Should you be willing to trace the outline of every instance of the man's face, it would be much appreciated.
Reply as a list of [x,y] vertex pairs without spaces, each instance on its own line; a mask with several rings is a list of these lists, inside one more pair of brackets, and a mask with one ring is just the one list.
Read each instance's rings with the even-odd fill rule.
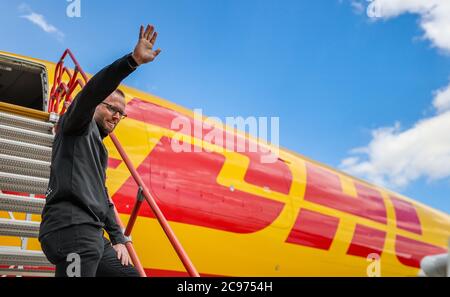
[[118,92],[114,92],[109,96],[100,104],[97,107],[94,114],[94,118],[98,125],[102,128],[104,132],[108,134],[112,132],[121,119],[121,114],[115,111],[120,111],[123,115],[125,112],[125,100]]

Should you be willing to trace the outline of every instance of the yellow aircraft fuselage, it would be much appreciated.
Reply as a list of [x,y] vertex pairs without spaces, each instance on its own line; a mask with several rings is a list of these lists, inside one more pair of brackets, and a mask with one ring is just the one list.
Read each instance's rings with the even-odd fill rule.
[[[128,117],[117,126],[115,134],[156,200],[192,261],[201,275],[236,276],[367,276],[377,270],[381,276],[417,276],[422,257],[446,252],[450,230],[450,216],[397,193],[376,186],[284,149],[279,149],[279,156],[273,163],[265,163],[261,160],[268,151],[242,152],[227,149],[223,140],[230,136],[248,147],[253,143],[259,148],[276,148],[261,143],[251,136],[228,129],[218,124],[213,126],[205,117],[199,119],[192,111],[147,93],[122,85],[121,89],[126,95]],[[188,275],[148,206],[143,205],[132,234],[133,244],[146,271],[150,276]],[[109,168],[107,172],[107,187],[123,222],[127,222],[136,199],[137,186],[109,137],[104,141],[109,153]],[[50,87],[53,83],[55,63],[7,53],[0,54],[32,61],[47,67]],[[18,238],[0,237],[0,245],[20,245]],[[31,249],[41,249],[36,239],[29,242]],[[183,121],[182,128],[173,124],[175,119]],[[0,217],[6,217],[8,213],[0,212]],[[194,129],[200,129],[201,133],[195,133]]]

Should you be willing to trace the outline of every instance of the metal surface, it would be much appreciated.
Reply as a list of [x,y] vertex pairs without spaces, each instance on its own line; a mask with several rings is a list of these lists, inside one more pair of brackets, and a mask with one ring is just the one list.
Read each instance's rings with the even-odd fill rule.
[[427,256],[422,259],[420,265],[421,270],[424,274],[425,276],[432,277],[444,277],[448,274],[447,273],[448,253],[444,253],[444,254],[435,255],[431,256]]
[[52,267],[51,263],[47,260],[46,256],[41,251],[27,250],[21,250],[16,248],[6,247],[0,247],[0,265],[14,265],[31,266],[35,266]]
[[0,189],[8,191],[12,191],[24,193],[44,194],[46,192],[48,184],[48,179],[30,176],[20,175],[2,172],[0,172]]
[[51,147],[44,146],[13,140],[0,138],[0,153],[3,154],[20,157],[44,161],[48,162],[51,161],[51,154],[52,150]]
[[2,154],[0,154],[0,171],[5,172],[16,174],[24,175],[33,176],[44,178],[50,178],[50,162],[43,161],[30,159]]
[[43,208],[45,204],[45,199],[36,198],[32,198],[24,196],[19,196],[7,194],[0,193],[0,210],[13,212],[17,212],[37,214],[41,214]]
[[17,268],[13,268],[5,269],[7,268],[4,268],[0,269],[0,275],[12,276],[16,276],[37,277],[52,277],[56,276],[54,270],[45,269],[33,269],[27,268],[23,269]]
[[0,218],[0,235],[7,236],[13,236],[28,237],[37,238],[39,234],[39,230],[40,222],[29,221],[19,220],[4,219]]
[[30,118],[22,116],[15,115],[10,113],[0,111],[0,124],[5,125],[12,126],[18,128],[22,128],[48,134],[51,134],[54,125],[51,123]]
[[25,142],[49,147],[52,146],[54,136],[46,133],[42,133],[24,129],[20,128],[11,127],[6,125],[0,125],[0,137],[12,140]]

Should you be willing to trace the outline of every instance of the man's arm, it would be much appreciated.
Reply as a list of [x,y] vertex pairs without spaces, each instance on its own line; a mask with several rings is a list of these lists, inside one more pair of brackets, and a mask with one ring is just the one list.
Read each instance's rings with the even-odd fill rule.
[[119,243],[123,244],[127,242],[120,227],[117,223],[114,208],[114,204],[109,201],[109,209],[107,215],[107,216],[104,222],[105,224],[105,228],[104,228],[107,232],[110,238],[112,244],[115,245]]
[[125,245],[127,241],[124,236],[120,227],[117,223],[114,210],[114,206],[109,200],[109,208],[106,220],[105,221],[105,228],[104,228],[107,232],[110,238],[113,247],[117,254],[117,258],[121,261],[121,264],[126,266],[132,263],[131,258],[129,254]]
[[112,93],[128,75],[132,73],[139,65],[152,62],[161,51],[160,48],[153,52],[153,46],[156,41],[157,35],[153,26],[147,25],[145,32],[143,26],[140,27],[139,37],[138,42],[133,52],[119,59],[103,69],[90,79],[83,89],[76,97],[64,116],[64,123],[63,132],[67,134],[81,134],[87,128],[93,117],[96,107]]
[[132,56],[132,54],[128,54],[103,69],[94,76],[89,81],[82,90],[76,97],[66,113],[63,131],[66,134],[81,134],[87,128],[93,117],[96,106],[108,97],[120,85],[121,81],[134,71],[138,65]]

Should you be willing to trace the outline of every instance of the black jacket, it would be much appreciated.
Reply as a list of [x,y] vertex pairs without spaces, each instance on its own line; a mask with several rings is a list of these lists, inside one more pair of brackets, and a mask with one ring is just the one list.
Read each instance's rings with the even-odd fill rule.
[[108,233],[113,244],[126,242],[122,232],[115,221],[114,206],[110,202],[105,184],[108,153],[103,143],[103,138],[107,136],[99,128],[93,117],[96,107],[119,86],[122,80],[135,70],[137,65],[130,54],[119,59],[96,74],[76,97],[66,112],[60,119],[53,146],[51,168],[49,184],[46,195],[46,204],[43,211],[39,239],[49,233],[69,226],[81,224],[91,224],[105,229]]

